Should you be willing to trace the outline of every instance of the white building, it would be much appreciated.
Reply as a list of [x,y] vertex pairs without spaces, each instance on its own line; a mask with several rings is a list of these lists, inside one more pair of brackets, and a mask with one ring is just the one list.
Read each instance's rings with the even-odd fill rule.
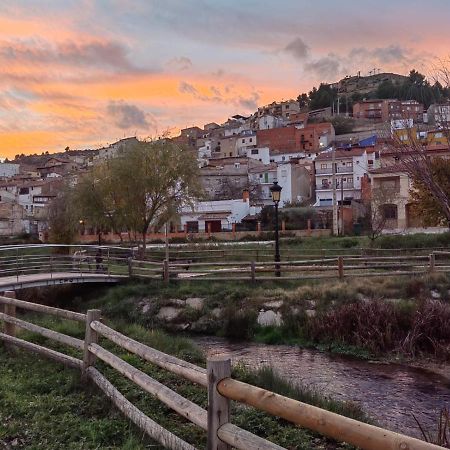
[[189,233],[212,231],[210,232],[231,231],[233,223],[240,223],[245,216],[258,214],[261,208],[250,206],[249,195],[247,191],[244,191],[243,198],[239,199],[210,201],[197,202],[193,207],[187,206],[183,208],[180,214],[181,226],[186,228]]
[[427,113],[427,119],[429,124],[435,125],[439,127],[447,127],[450,123],[450,102],[445,104],[433,104],[428,108]]
[[[355,148],[347,150],[335,150],[335,164],[336,198],[339,203],[341,200],[350,201],[354,199],[361,199],[361,182],[365,174],[368,174],[369,170],[377,168],[381,165],[378,154],[374,149]],[[332,150],[318,155],[314,161],[315,169],[316,201],[315,206],[331,206],[333,203],[333,191],[332,176],[333,178]]]
[[9,163],[0,163],[0,178],[9,178],[19,174],[20,166],[19,164]]
[[261,162],[266,165],[270,163],[270,149],[267,147],[262,147],[260,148],[247,148],[247,152],[246,156],[249,158],[254,159]]
[[259,130],[265,129],[269,129],[278,128],[284,126],[287,122],[288,121],[284,119],[281,117],[275,116],[273,115],[267,114],[257,118],[257,126]]
[[253,148],[257,148],[257,137],[255,132],[248,130],[242,132],[239,136],[236,141],[236,151],[238,156],[247,156],[247,150]]

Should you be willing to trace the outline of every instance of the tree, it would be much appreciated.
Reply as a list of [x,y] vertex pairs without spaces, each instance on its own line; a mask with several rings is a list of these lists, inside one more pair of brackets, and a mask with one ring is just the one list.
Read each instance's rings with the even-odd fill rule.
[[369,221],[369,237],[372,243],[381,235],[386,225],[388,218],[386,213],[388,208],[393,204],[398,194],[397,193],[395,188],[391,187],[387,187],[380,185],[377,187],[371,189],[371,201],[366,207],[366,217]]
[[78,230],[79,219],[73,199],[73,191],[66,185],[48,207],[49,238],[51,242],[61,244],[69,244],[73,243]]
[[340,116],[336,116],[331,119],[331,123],[332,123],[335,130],[335,134],[338,135],[350,133],[352,132],[354,127],[355,121],[353,118],[351,118]]
[[[440,201],[438,196],[434,195],[429,183],[422,178],[417,176],[413,180],[413,188],[411,192],[415,212],[421,216],[425,225],[433,226],[440,225],[450,225],[449,217],[445,202]],[[441,158],[434,158],[430,163],[431,175],[433,179],[441,188],[447,199],[450,199],[450,160]]]
[[321,83],[318,89],[314,87],[309,93],[309,108],[312,110],[328,107],[330,107],[337,98],[337,90],[332,88],[327,84]]
[[192,152],[167,139],[161,139],[135,143],[118,157],[110,161],[111,180],[121,188],[121,194],[120,211],[126,227],[142,235],[142,241],[143,253],[146,248],[146,235],[150,226],[156,226],[163,217],[198,198],[201,194],[201,188],[197,162]]
[[91,226],[96,228],[100,239],[102,231],[111,230],[122,240],[122,234],[125,224],[125,219],[123,215],[123,198],[121,186],[114,177],[107,161],[93,169],[82,177],[74,189],[74,201],[81,220],[85,221]]
[[297,101],[299,102],[300,109],[307,109],[309,106],[309,99],[308,94],[304,93],[302,93],[297,97]]
[[[416,204],[418,209],[423,200],[425,207],[433,209],[439,213],[434,218],[440,217],[442,222],[450,223],[450,191],[445,182],[445,176],[449,176],[447,161],[442,162],[431,153],[426,144],[419,141],[413,128],[407,128],[408,137],[406,141],[401,141],[399,136],[395,136],[390,146],[390,150],[396,154],[397,164],[400,170],[406,173],[414,184],[419,194],[411,193],[416,196]],[[447,125],[441,129],[441,130],[447,141],[447,152],[450,152],[450,131]]]

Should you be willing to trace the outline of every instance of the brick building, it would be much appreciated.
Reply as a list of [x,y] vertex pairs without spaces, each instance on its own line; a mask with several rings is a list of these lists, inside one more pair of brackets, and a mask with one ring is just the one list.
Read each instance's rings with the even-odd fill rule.
[[371,99],[358,102],[353,105],[353,117],[359,119],[367,119],[385,122],[392,120],[407,119],[413,119],[414,123],[423,122],[423,114],[424,110],[423,105],[414,100],[406,100],[402,101],[394,99]]
[[317,152],[331,144],[334,140],[335,134],[333,125],[330,123],[319,123],[307,125],[302,127],[291,126],[257,131],[257,138],[258,146],[263,147],[269,147],[272,152],[276,152],[287,153],[303,151],[307,154],[313,152]]

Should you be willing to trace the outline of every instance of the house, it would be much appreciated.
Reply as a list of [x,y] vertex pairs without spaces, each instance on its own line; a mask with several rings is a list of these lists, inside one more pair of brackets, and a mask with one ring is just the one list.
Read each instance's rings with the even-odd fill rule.
[[263,129],[269,129],[278,128],[283,126],[286,125],[287,121],[282,117],[277,116],[269,114],[265,114],[265,115],[258,117],[256,123],[256,128],[260,130]]
[[287,203],[302,202],[311,198],[312,194],[312,185],[313,163],[309,161],[290,160],[290,161],[278,164],[272,162],[268,164],[253,167],[249,169],[249,181],[252,186],[259,185],[259,198],[254,201],[262,206],[273,204],[270,189],[275,180],[282,188],[280,200],[280,207],[282,207]]
[[98,163],[102,161],[117,157],[123,152],[127,150],[127,148],[131,147],[137,143],[138,143],[138,139],[135,137],[129,137],[120,140],[106,147],[99,149],[97,154],[93,158],[94,163]]
[[257,139],[259,147],[269,147],[272,152],[287,153],[292,153],[302,151],[308,154],[317,152],[326,148],[334,141],[335,133],[332,123],[318,123],[316,124],[309,124],[302,126],[298,126],[292,125],[281,128],[262,130],[257,130]]
[[80,166],[75,162],[69,159],[52,157],[48,159],[42,167],[37,167],[36,171],[37,170],[41,178],[56,178],[64,176],[73,171],[77,171]]
[[296,113],[300,111],[300,106],[298,101],[292,99],[286,101],[278,102],[274,102],[268,105],[258,108],[257,113],[257,117],[261,117],[266,115],[270,115],[283,118],[288,120],[292,113]]
[[241,199],[196,202],[193,206],[186,206],[181,209],[180,216],[181,225],[188,233],[232,231],[233,224],[240,223],[245,217],[259,213],[260,209],[259,207],[250,206],[249,191],[244,191]]
[[432,125],[436,125],[437,127],[441,127],[448,128],[450,124],[450,102],[446,103],[436,104],[431,104],[426,113],[428,123]]
[[0,178],[10,178],[14,176],[19,174],[20,170],[20,166],[19,164],[9,163],[0,163]]
[[414,213],[411,202],[410,195],[410,190],[412,186],[410,178],[402,169],[399,165],[395,164],[377,168],[369,171],[369,177],[371,186],[372,198],[372,208],[376,208],[379,210],[380,218],[383,222],[382,225],[384,230],[402,230],[413,227],[417,227],[422,225],[420,220]]
[[368,100],[364,100],[354,103],[353,108],[353,117],[359,119],[365,119],[376,120],[386,122],[392,120],[411,118],[415,123],[419,123],[423,121],[423,113],[424,109],[422,104],[414,100],[379,99],[372,99]]
[[[379,153],[372,148],[353,148],[346,150],[335,150],[335,157],[334,167],[336,187],[336,198],[338,202],[345,201],[350,201],[354,199],[361,199],[361,185],[362,179],[370,170],[380,166]],[[333,151],[328,151],[322,153],[317,156],[314,162],[315,170],[315,179],[316,201],[315,206],[333,206],[333,186],[332,182],[333,174]]]
[[232,198],[244,190],[248,188],[249,182],[249,172],[250,168],[263,164],[258,161],[244,157],[234,157],[232,158],[219,158],[209,160],[207,165],[200,169],[200,178],[203,189],[210,200],[217,200],[225,198]]

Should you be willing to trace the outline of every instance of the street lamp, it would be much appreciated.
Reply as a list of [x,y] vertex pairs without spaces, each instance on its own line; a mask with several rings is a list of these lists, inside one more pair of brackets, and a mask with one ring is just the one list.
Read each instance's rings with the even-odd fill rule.
[[[278,212],[278,207],[280,200],[282,187],[278,185],[278,181],[274,181],[273,185],[270,188],[270,190],[275,207],[275,263],[279,263],[280,262],[279,239],[279,235]],[[281,275],[280,268],[280,264],[275,264],[275,277],[280,277]]]

